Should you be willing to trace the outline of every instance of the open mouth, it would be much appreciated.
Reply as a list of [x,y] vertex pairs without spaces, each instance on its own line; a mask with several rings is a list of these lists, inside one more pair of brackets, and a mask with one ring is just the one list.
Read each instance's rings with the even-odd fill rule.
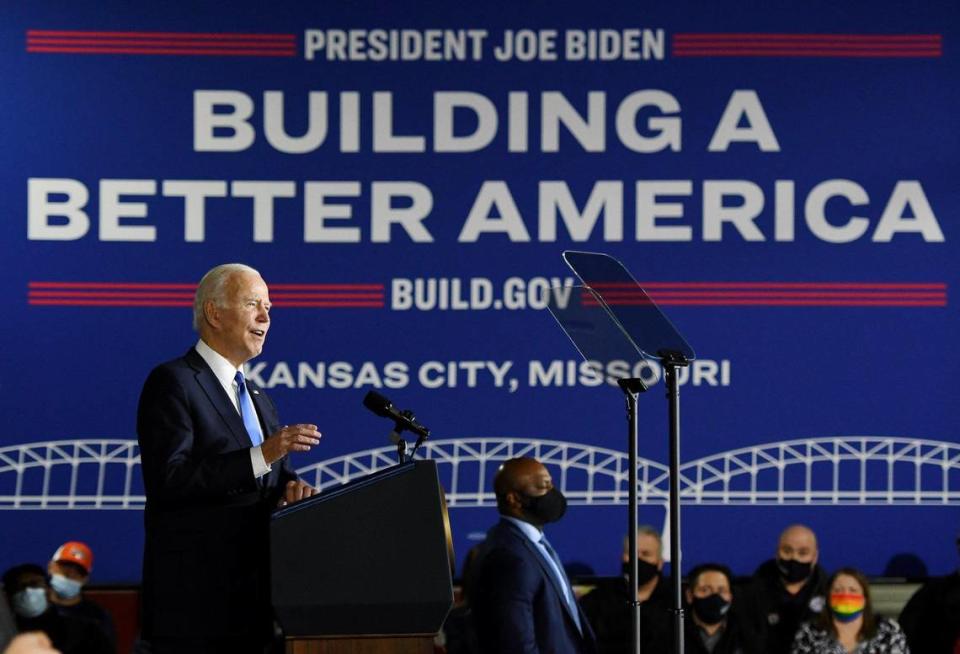
[[265,330],[255,329],[254,330],[250,330],[253,334],[261,338],[265,336]]

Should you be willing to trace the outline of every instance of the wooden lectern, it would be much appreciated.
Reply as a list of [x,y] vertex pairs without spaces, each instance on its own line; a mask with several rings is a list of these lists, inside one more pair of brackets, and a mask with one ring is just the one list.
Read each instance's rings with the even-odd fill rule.
[[448,516],[435,462],[428,460],[400,464],[276,511],[271,518],[271,588],[274,610],[287,638],[286,652],[290,654],[433,654],[433,636],[439,631],[453,602],[452,577],[453,552]]

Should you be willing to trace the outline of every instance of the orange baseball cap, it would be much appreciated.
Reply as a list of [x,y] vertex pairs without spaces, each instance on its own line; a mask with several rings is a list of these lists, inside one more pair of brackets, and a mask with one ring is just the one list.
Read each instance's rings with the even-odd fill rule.
[[59,562],[66,562],[73,563],[82,567],[89,576],[92,569],[93,561],[93,555],[91,550],[85,543],[77,541],[69,541],[60,546],[53,555],[53,560]]

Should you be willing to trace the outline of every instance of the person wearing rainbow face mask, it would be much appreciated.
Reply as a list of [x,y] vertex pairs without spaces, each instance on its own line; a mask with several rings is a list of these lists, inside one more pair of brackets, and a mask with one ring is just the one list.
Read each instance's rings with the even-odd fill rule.
[[829,583],[828,610],[822,612],[816,619],[803,625],[797,634],[790,654],[910,654],[903,632],[895,621],[874,615],[871,604],[869,586],[865,576],[854,568],[842,568],[831,576]]

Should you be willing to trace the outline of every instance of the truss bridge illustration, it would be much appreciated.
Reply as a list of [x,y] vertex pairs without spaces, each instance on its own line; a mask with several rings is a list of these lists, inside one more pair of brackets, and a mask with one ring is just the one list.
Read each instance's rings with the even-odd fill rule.
[[[900,437],[868,436],[838,436],[774,442],[732,450],[689,461],[681,466],[681,502],[690,505],[921,505],[960,506],[960,443]],[[74,439],[0,447],[0,509],[142,509],[145,502],[137,441],[112,439]],[[505,460],[519,456],[537,457],[550,469],[555,483],[573,505],[625,505],[628,495],[628,460],[625,452],[579,443],[530,438],[462,438],[425,442],[417,457],[435,459],[450,507],[487,507],[496,505],[491,486],[497,467]],[[305,480],[324,491],[397,464],[395,449],[389,446],[350,453],[306,465],[298,471]],[[666,506],[668,499],[668,468],[662,463],[641,458],[638,465],[638,490],[641,504]]]

